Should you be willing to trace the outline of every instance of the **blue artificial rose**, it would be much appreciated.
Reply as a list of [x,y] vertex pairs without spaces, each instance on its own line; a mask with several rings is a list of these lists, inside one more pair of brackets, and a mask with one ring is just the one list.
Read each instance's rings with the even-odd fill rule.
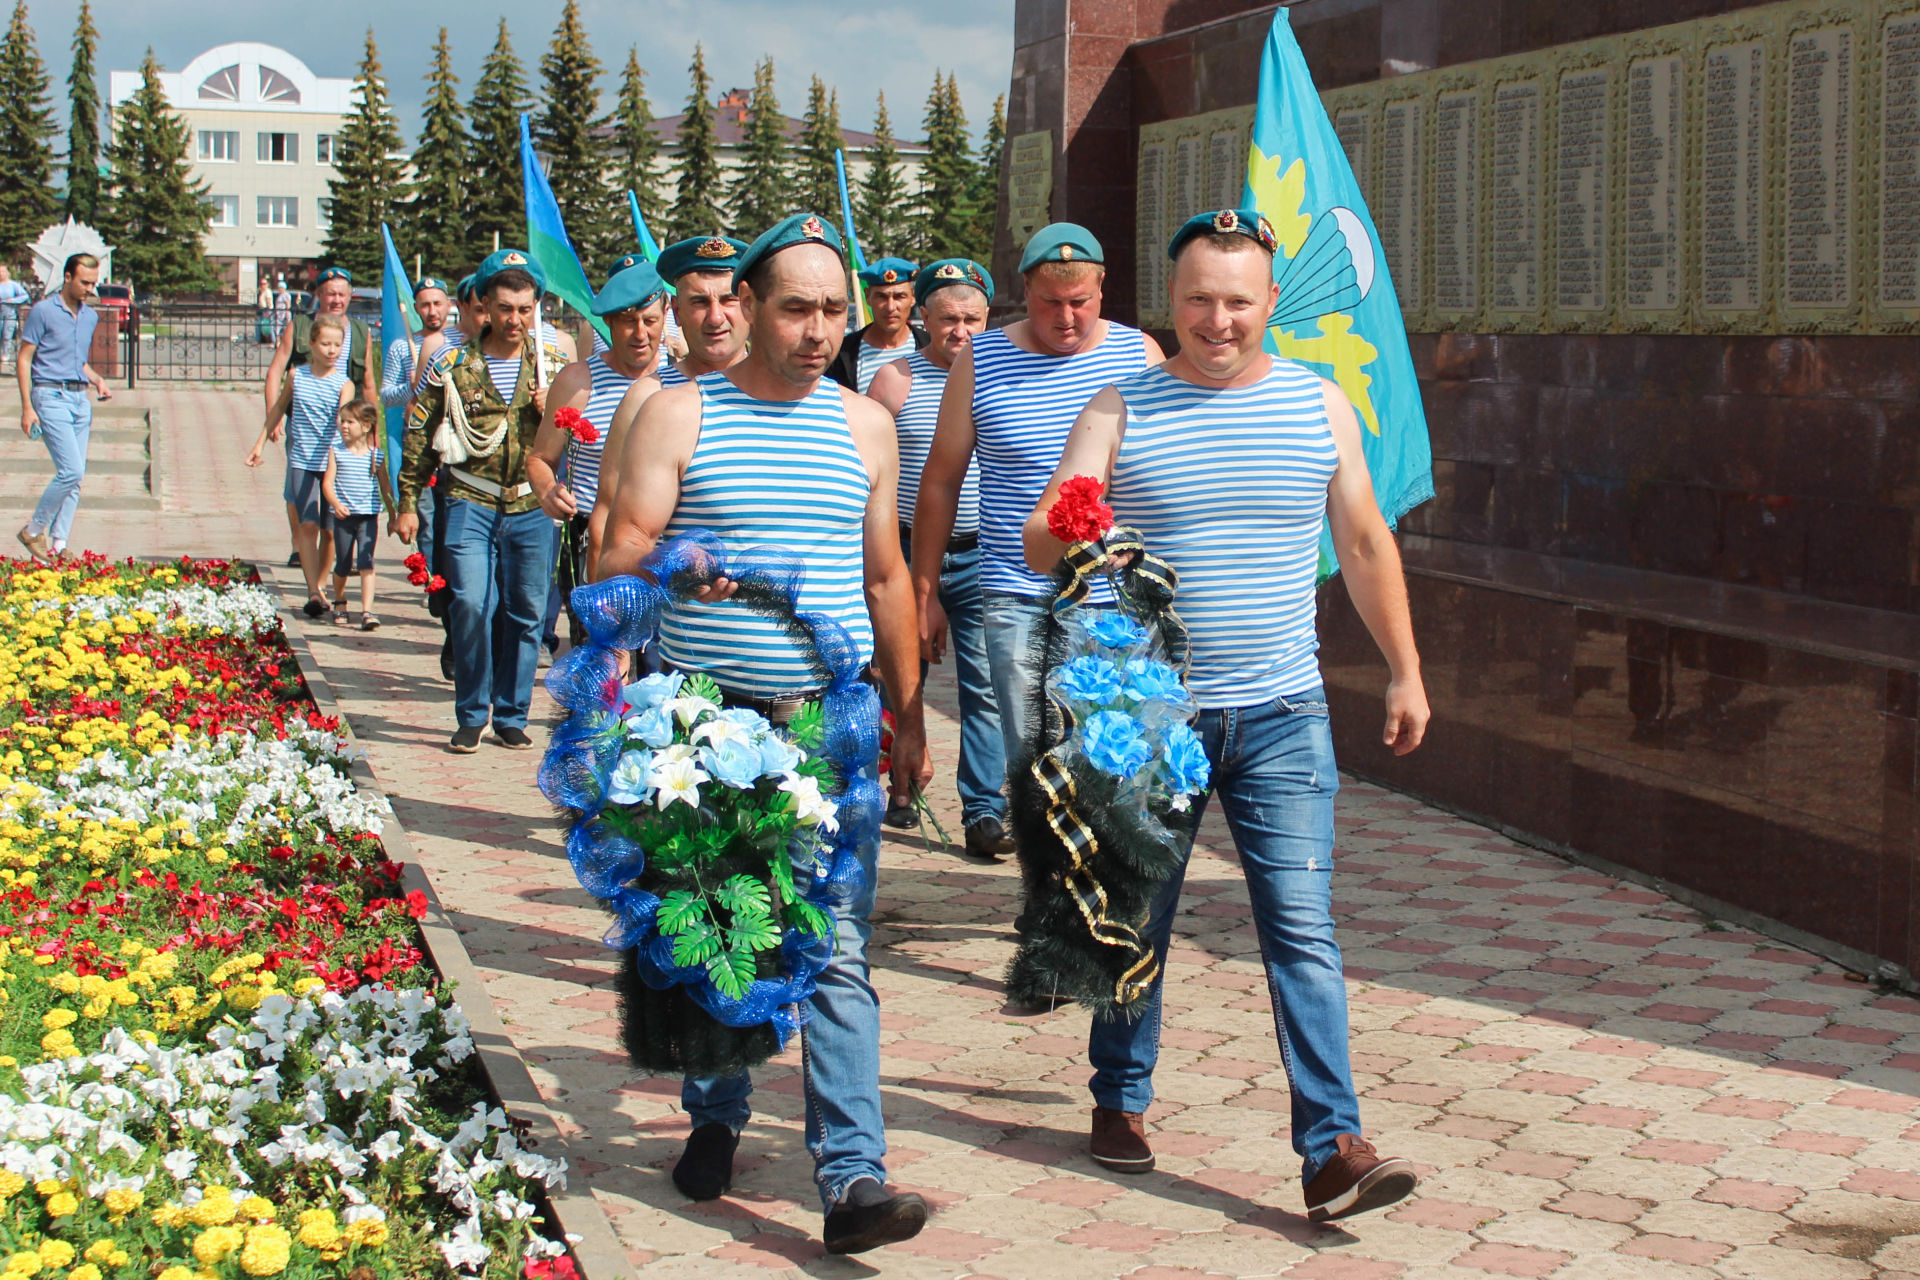
[[1148,660],[1131,666],[1126,674],[1125,691],[1127,697],[1137,702],[1158,699],[1173,705],[1185,705],[1190,699],[1177,671],[1166,663]]
[[647,746],[657,749],[666,747],[673,741],[675,729],[672,714],[662,704],[649,707],[638,713],[627,716],[625,722],[629,735],[645,742]]
[[686,678],[679,673],[656,673],[623,687],[623,696],[629,708],[629,714],[643,711],[659,706],[669,699],[677,695]]
[[760,761],[760,772],[762,777],[780,777],[795,769],[803,759],[803,753],[788,741],[776,734],[770,733],[757,744]]
[[1152,748],[1141,735],[1139,724],[1133,717],[1122,712],[1101,711],[1088,718],[1081,731],[1083,752],[1096,768],[1115,777],[1130,778],[1153,757]]
[[698,758],[701,766],[710,778],[734,789],[744,790],[754,787],[761,776],[762,754],[759,746],[734,737],[699,749]]
[[1093,705],[1106,705],[1117,700],[1122,692],[1118,669],[1110,660],[1089,655],[1076,658],[1061,669],[1057,683],[1057,690],[1065,699]]
[[1088,624],[1089,633],[1098,644],[1111,649],[1128,649],[1146,640],[1148,635],[1145,629],[1123,614],[1110,610],[1099,612],[1093,621]]
[[1184,724],[1175,724],[1167,728],[1162,756],[1167,784],[1170,790],[1181,795],[1195,795],[1205,790],[1210,780],[1210,763],[1201,740],[1192,728]]
[[723,709],[719,714],[718,718],[741,726],[746,731],[749,738],[756,743],[772,733],[773,726],[764,716],[750,708],[735,707]]
[[608,780],[607,797],[610,803],[625,805],[644,805],[652,792],[647,781],[653,762],[653,755],[650,751],[628,750],[622,754],[616,763]]

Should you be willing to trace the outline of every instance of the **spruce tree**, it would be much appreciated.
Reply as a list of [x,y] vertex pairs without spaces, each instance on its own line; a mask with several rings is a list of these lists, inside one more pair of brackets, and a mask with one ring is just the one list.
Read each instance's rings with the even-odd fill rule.
[[526,236],[524,194],[519,156],[519,116],[532,105],[523,68],[512,48],[506,20],[501,18],[495,44],[483,64],[469,108],[472,141],[466,178],[471,199],[467,258],[476,263],[493,250],[496,232],[501,246],[520,245]]
[[[548,178],[570,238],[588,273],[595,276],[615,243],[614,196],[607,189],[608,158],[606,141],[596,133],[599,93],[597,85],[602,66],[593,55],[580,19],[577,0],[567,0],[549,49],[540,62],[545,91],[545,108],[533,120],[533,135],[548,162]],[[624,245],[629,236],[620,236],[618,243]]]
[[380,226],[397,221],[403,174],[402,164],[395,156],[403,141],[393,114],[372,31],[369,27],[353,94],[355,105],[337,137],[333,176],[330,181],[331,219],[323,251],[328,263],[350,270],[362,283],[370,285],[382,276],[384,265],[384,245]]
[[925,118],[928,154],[922,169],[919,205],[919,252],[932,259],[966,254],[970,246],[971,204],[976,166],[972,160],[965,119],[955,79],[937,71]]
[[998,210],[998,198],[1006,132],[1005,94],[996,98],[982,145],[979,162],[975,169],[973,190],[969,198],[972,214],[967,256],[979,261],[987,261],[991,255]]
[[[836,162],[836,155],[844,145],[836,92],[830,94],[819,76],[812,77],[806,114],[794,150],[792,184],[793,203],[797,208],[816,213],[836,223],[840,221],[841,210]],[[856,228],[864,242],[865,228]]]
[[727,225],[720,205],[722,176],[719,163],[711,80],[705,67],[703,48],[697,43],[689,70],[691,85],[686,111],[681,120],[675,155],[678,178],[676,197],[667,217],[675,239],[725,232]]
[[915,252],[907,190],[898,162],[898,154],[883,90],[879,95],[873,131],[875,141],[863,154],[869,166],[862,180],[856,206],[856,215],[865,253],[871,258]]
[[788,144],[784,117],[780,112],[774,86],[774,63],[768,56],[756,66],[747,124],[741,150],[743,164],[729,191],[733,223],[747,240],[757,236],[790,212],[791,198],[786,164]]
[[412,157],[414,174],[404,214],[408,250],[421,256],[426,273],[455,278],[475,264],[470,252],[468,170],[471,143],[467,133],[464,108],[458,96],[458,80],[453,71],[447,29],[442,26],[434,51],[418,144]]
[[88,0],[82,0],[72,46],[72,61],[67,82],[69,105],[66,212],[78,222],[91,225],[96,220],[101,199],[100,161],[100,101],[93,64],[99,35],[92,21]]
[[215,212],[205,200],[210,188],[191,179],[188,154],[189,130],[185,120],[172,111],[160,83],[160,69],[149,47],[140,69],[142,86],[118,108],[107,153],[111,169],[99,229],[114,249],[115,276],[133,281],[142,291],[163,294],[211,291],[220,287],[220,278],[204,254],[203,238]]
[[49,97],[49,78],[35,43],[24,0],[18,0],[0,52],[0,261],[14,262],[58,216],[59,204],[51,184],[53,154],[49,142],[57,133]]
[[662,146],[652,127],[655,118],[645,90],[645,73],[638,63],[636,51],[630,48],[616,105],[610,119],[615,160],[613,184],[617,189],[609,195],[616,205],[624,203],[624,192],[632,191],[657,242],[668,232],[664,221],[665,205],[658,187],[662,176],[657,168]]

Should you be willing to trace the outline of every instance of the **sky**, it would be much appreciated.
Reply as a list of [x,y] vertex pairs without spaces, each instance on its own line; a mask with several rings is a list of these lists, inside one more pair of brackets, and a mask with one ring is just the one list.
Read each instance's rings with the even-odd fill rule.
[[[814,73],[838,91],[844,127],[869,129],[877,91],[885,91],[896,137],[916,137],[936,68],[955,73],[975,139],[1011,77],[1013,0],[885,0],[877,5],[856,0],[580,0],[581,17],[596,56],[608,68],[600,110],[609,111],[629,46],[637,48],[656,116],[677,114],[688,92],[687,68],[696,40],[703,44],[715,90],[751,85],[753,64],[768,53],[775,57],[777,98],[787,115],[801,115]],[[176,70],[215,44],[252,40],[287,48],[321,76],[351,77],[359,66],[366,30],[372,27],[399,121],[410,145],[417,132],[429,57],[440,26],[448,25],[463,102],[471,97],[479,64],[491,47],[499,16],[507,17],[514,48],[537,86],[538,70],[564,0],[455,0],[430,3],[365,0],[94,0],[100,93],[107,95],[107,71],[136,69],[149,45],[165,69]],[[31,25],[52,79],[64,126],[64,88],[79,0],[27,0]]]

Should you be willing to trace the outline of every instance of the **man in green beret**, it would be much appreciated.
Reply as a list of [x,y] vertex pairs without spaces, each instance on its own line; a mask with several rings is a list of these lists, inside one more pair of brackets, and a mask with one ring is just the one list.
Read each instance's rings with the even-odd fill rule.
[[538,659],[539,633],[555,565],[553,520],[541,508],[526,471],[553,377],[570,359],[557,341],[540,339],[539,303],[545,291],[544,273],[523,249],[503,249],[488,257],[475,274],[484,322],[474,341],[435,358],[415,400],[406,431],[395,532],[409,543],[419,534],[418,498],[442,463],[447,481],[435,498],[448,506],[444,545],[458,727],[448,746],[456,753],[473,753],[490,719],[499,745],[521,751],[533,745],[526,727]]
[[[1182,835],[1183,859],[1207,796],[1218,793],[1245,876],[1278,1039],[1292,1097],[1291,1143],[1300,1157],[1308,1218],[1326,1222],[1390,1205],[1413,1192],[1417,1175],[1408,1159],[1381,1156],[1362,1135],[1359,1103],[1351,1076],[1346,988],[1330,903],[1338,771],[1316,650],[1316,586],[1323,526],[1329,530],[1349,594],[1389,665],[1383,743],[1400,756],[1419,747],[1429,719],[1397,545],[1375,501],[1355,410],[1337,384],[1262,347],[1275,302],[1273,229],[1256,209],[1229,209],[1196,216],[1173,237],[1170,309],[1180,354],[1101,390],[1079,416],[1056,470],[1024,527],[1029,568],[1049,572],[1067,549],[1047,528],[1047,514],[1066,479],[1085,475],[1106,482],[1117,520],[1139,531],[1179,577],[1177,605],[1190,639],[1187,690],[1200,709],[1195,728],[1206,756],[1195,776],[1203,791]],[[1090,1032],[1093,1160],[1120,1173],[1145,1173],[1155,1164],[1144,1126],[1161,1037],[1163,969],[1142,1007],[1094,1018]],[[1184,864],[1160,887],[1142,933],[1164,965],[1184,875]]]
[[[970,463],[963,483],[953,528],[941,564],[937,598],[949,623],[947,633],[931,646],[930,661],[942,662],[949,642],[954,656],[960,716],[960,746],[955,781],[961,799],[965,852],[972,857],[992,860],[1013,851],[1004,826],[1007,802],[1003,795],[1005,751],[985,643],[980,575],[978,470]],[[867,393],[894,415],[899,456],[899,507],[903,553],[912,557],[912,520],[924,465],[933,442],[945,385],[955,361],[968,349],[970,339],[986,330],[993,280],[985,267],[966,258],[948,258],[929,265],[915,275],[914,300],[922,315],[929,341],[924,349],[881,367]]]
[[918,269],[914,263],[897,257],[884,257],[872,263],[857,274],[872,318],[869,324],[850,332],[828,375],[843,385],[865,394],[880,368],[927,346],[928,337],[923,328],[910,322],[915,305],[914,282]]
[[[796,556],[804,573],[797,607],[840,624],[861,662],[876,666],[897,716],[893,769],[921,783],[929,779],[911,590],[898,539],[894,426],[882,408],[823,377],[844,338],[848,299],[839,235],[818,215],[798,214],[779,222],[740,256],[735,281],[751,339],[744,361],[649,397],[634,420],[598,567],[600,578],[635,573],[660,539],[703,528],[733,551],[772,545]],[[874,832],[860,843],[861,884],[838,911],[834,953],[821,973],[802,1032],[807,1141],[826,1214],[822,1238],[829,1253],[855,1253],[911,1238],[926,1223],[927,1207],[919,1195],[888,1193],[879,1073],[879,1010],[867,961],[879,839],[872,817],[842,810],[843,826]],[[663,663],[714,678],[728,702],[778,719],[822,692],[813,656],[777,621],[731,601],[736,585],[722,578],[662,619],[658,649]],[[734,1152],[751,1113],[752,1080],[744,1074],[683,1080],[682,1102],[694,1128],[672,1178],[694,1200],[716,1199],[732,1184]]]

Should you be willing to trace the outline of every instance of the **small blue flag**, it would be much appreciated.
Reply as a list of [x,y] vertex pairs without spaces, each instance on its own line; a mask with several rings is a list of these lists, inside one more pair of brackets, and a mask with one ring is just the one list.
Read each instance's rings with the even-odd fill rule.
[[[403,263],[387,226],[384,222],[381,227],[384,246],[381,294],[381,319],[379,329],[379,350],[384,360],[394,343],[400,341],[411,342],[414,322],[418,321],[412,310],[412,289],[408,281]],[[406,405],[385,408],[385,446],[386,462],[390,477],[396,487],[401,463],[401,447],[405,429]]]
[[647,225],[635,193],[629,189],[628,198],[631,219],[639,246],[649,263],[657,262],[660,250]]
[[[1354,405],[1361,425],[1363,449],[1380,509],[1390,525],[1434,495],[1428,429],[1399,304],[1373,219],[1290,27],[1287,8],[1277,10],[1263,55],[1243,206],[1257,208],[1272,223],[1282,251],[1274,263],[1281,295],[1268,331],[1268,351],[1312,367],[1339,385]],[[1338,570],[1329,537],[1323,530],[1321,578]]]
[[520,119],[521,158],[528,241],[527,251],[545,272],[548,293],[561,299],[592,323],[604,340],[612,341],[604,320],[592,313],[594,293],[568,235],[561,212],[545,173],[541,168],[530,137],[529,114],[522,112]]

